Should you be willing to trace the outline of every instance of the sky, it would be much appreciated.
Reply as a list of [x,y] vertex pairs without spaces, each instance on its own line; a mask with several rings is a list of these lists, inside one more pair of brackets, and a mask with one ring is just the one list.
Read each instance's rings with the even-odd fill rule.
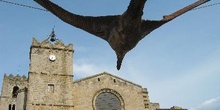
[[[220,17],[219,15],[220,5],[215,5],[188,12],[172,21],[164,25],[151,33],[138,43],[138,45],[125,56],[121,69],[119,72],[116,68],[116,55],[107,42],[86,32],[65,23],[49,12],[34,9],[0,2],[0,79],[0,89],[4,74],[23,75],[28,75],[29,67],[29,52],[33,37],[40,41],[46,40],[55,26],[55,35],[66,44],[72,43],[74,47],[73,65],[74,71],[74,80],[87,77],[93,75],[104,72],[110,73],[140,85],[144,88],[148,89],[150,101],[160,103],[161,108],[169,108],[175,105],[192,110],[219,110],[220,108],[220,50]],[[82,15],[93,16],[118,15],[123,13],[127,8],[130,1],[128,0],[52,0],[57,4],[74,13]],[[143,19],[155,20],[159,20],[163,17],[196,1],[197,0],[148,0],[145,5]],[[32,0],[10,0],[10,1],[35,7],[43,8]],[[220,0],[213,0],[203,5],[204,6],[215,4],[220,4]]]

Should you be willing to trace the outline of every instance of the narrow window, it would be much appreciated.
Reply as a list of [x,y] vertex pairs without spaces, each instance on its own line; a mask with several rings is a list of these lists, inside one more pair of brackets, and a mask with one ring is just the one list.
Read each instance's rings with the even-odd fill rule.
[[13,104],[12,110],[15,110],[15,104]]
[[19,87],[18,86],[14,86],[13,89],[12,96],[13,98],[17,98]]
[[9,104],[9,105],[8,108],[9,106],[8,110],[11,110],[11,104]]
[[53,93],[54,91],[54,84],[48,84],[48,92]]
[[114,78],[114,83],[116,83],[116,80]]
[[98,81],[100,81],[100,78],[98,78]]

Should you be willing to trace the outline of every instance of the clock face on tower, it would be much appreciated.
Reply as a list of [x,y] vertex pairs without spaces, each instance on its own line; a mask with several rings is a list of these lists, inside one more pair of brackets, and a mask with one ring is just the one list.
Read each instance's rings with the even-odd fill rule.
[[56,56],[54,55],[49,55],[49,60],[51,61],[55,61],[56,60]]

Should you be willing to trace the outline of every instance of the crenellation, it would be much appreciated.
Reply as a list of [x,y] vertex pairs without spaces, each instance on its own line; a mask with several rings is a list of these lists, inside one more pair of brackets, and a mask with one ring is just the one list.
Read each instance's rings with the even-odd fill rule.
[[9,80],[14,83],[14,82],[18,81],[19,82],[26,82],[27,81],[27,77],[25,75],[21,76],[18,74],[14,75],[12,74],[8,74],[10,75],[5,74],[4,76],[4,80]]
[[48,49],[59,50],[68,51],[72,51],[73,53],[73,45],[72,44],[68,44],[66,47],[64,44],[61,40],[59,40],[55,43],[54,44],[52,43],[47,39],[41,42],[38,42],[36,38],[33,38],[32,44],[31,48],[37,48]]

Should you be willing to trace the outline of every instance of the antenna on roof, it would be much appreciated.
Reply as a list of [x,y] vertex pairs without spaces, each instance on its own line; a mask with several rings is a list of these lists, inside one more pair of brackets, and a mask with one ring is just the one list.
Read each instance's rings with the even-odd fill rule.
[[18,69],[18,73],[16,74],[20,74],[20,68],[21,68],[19,64]]

